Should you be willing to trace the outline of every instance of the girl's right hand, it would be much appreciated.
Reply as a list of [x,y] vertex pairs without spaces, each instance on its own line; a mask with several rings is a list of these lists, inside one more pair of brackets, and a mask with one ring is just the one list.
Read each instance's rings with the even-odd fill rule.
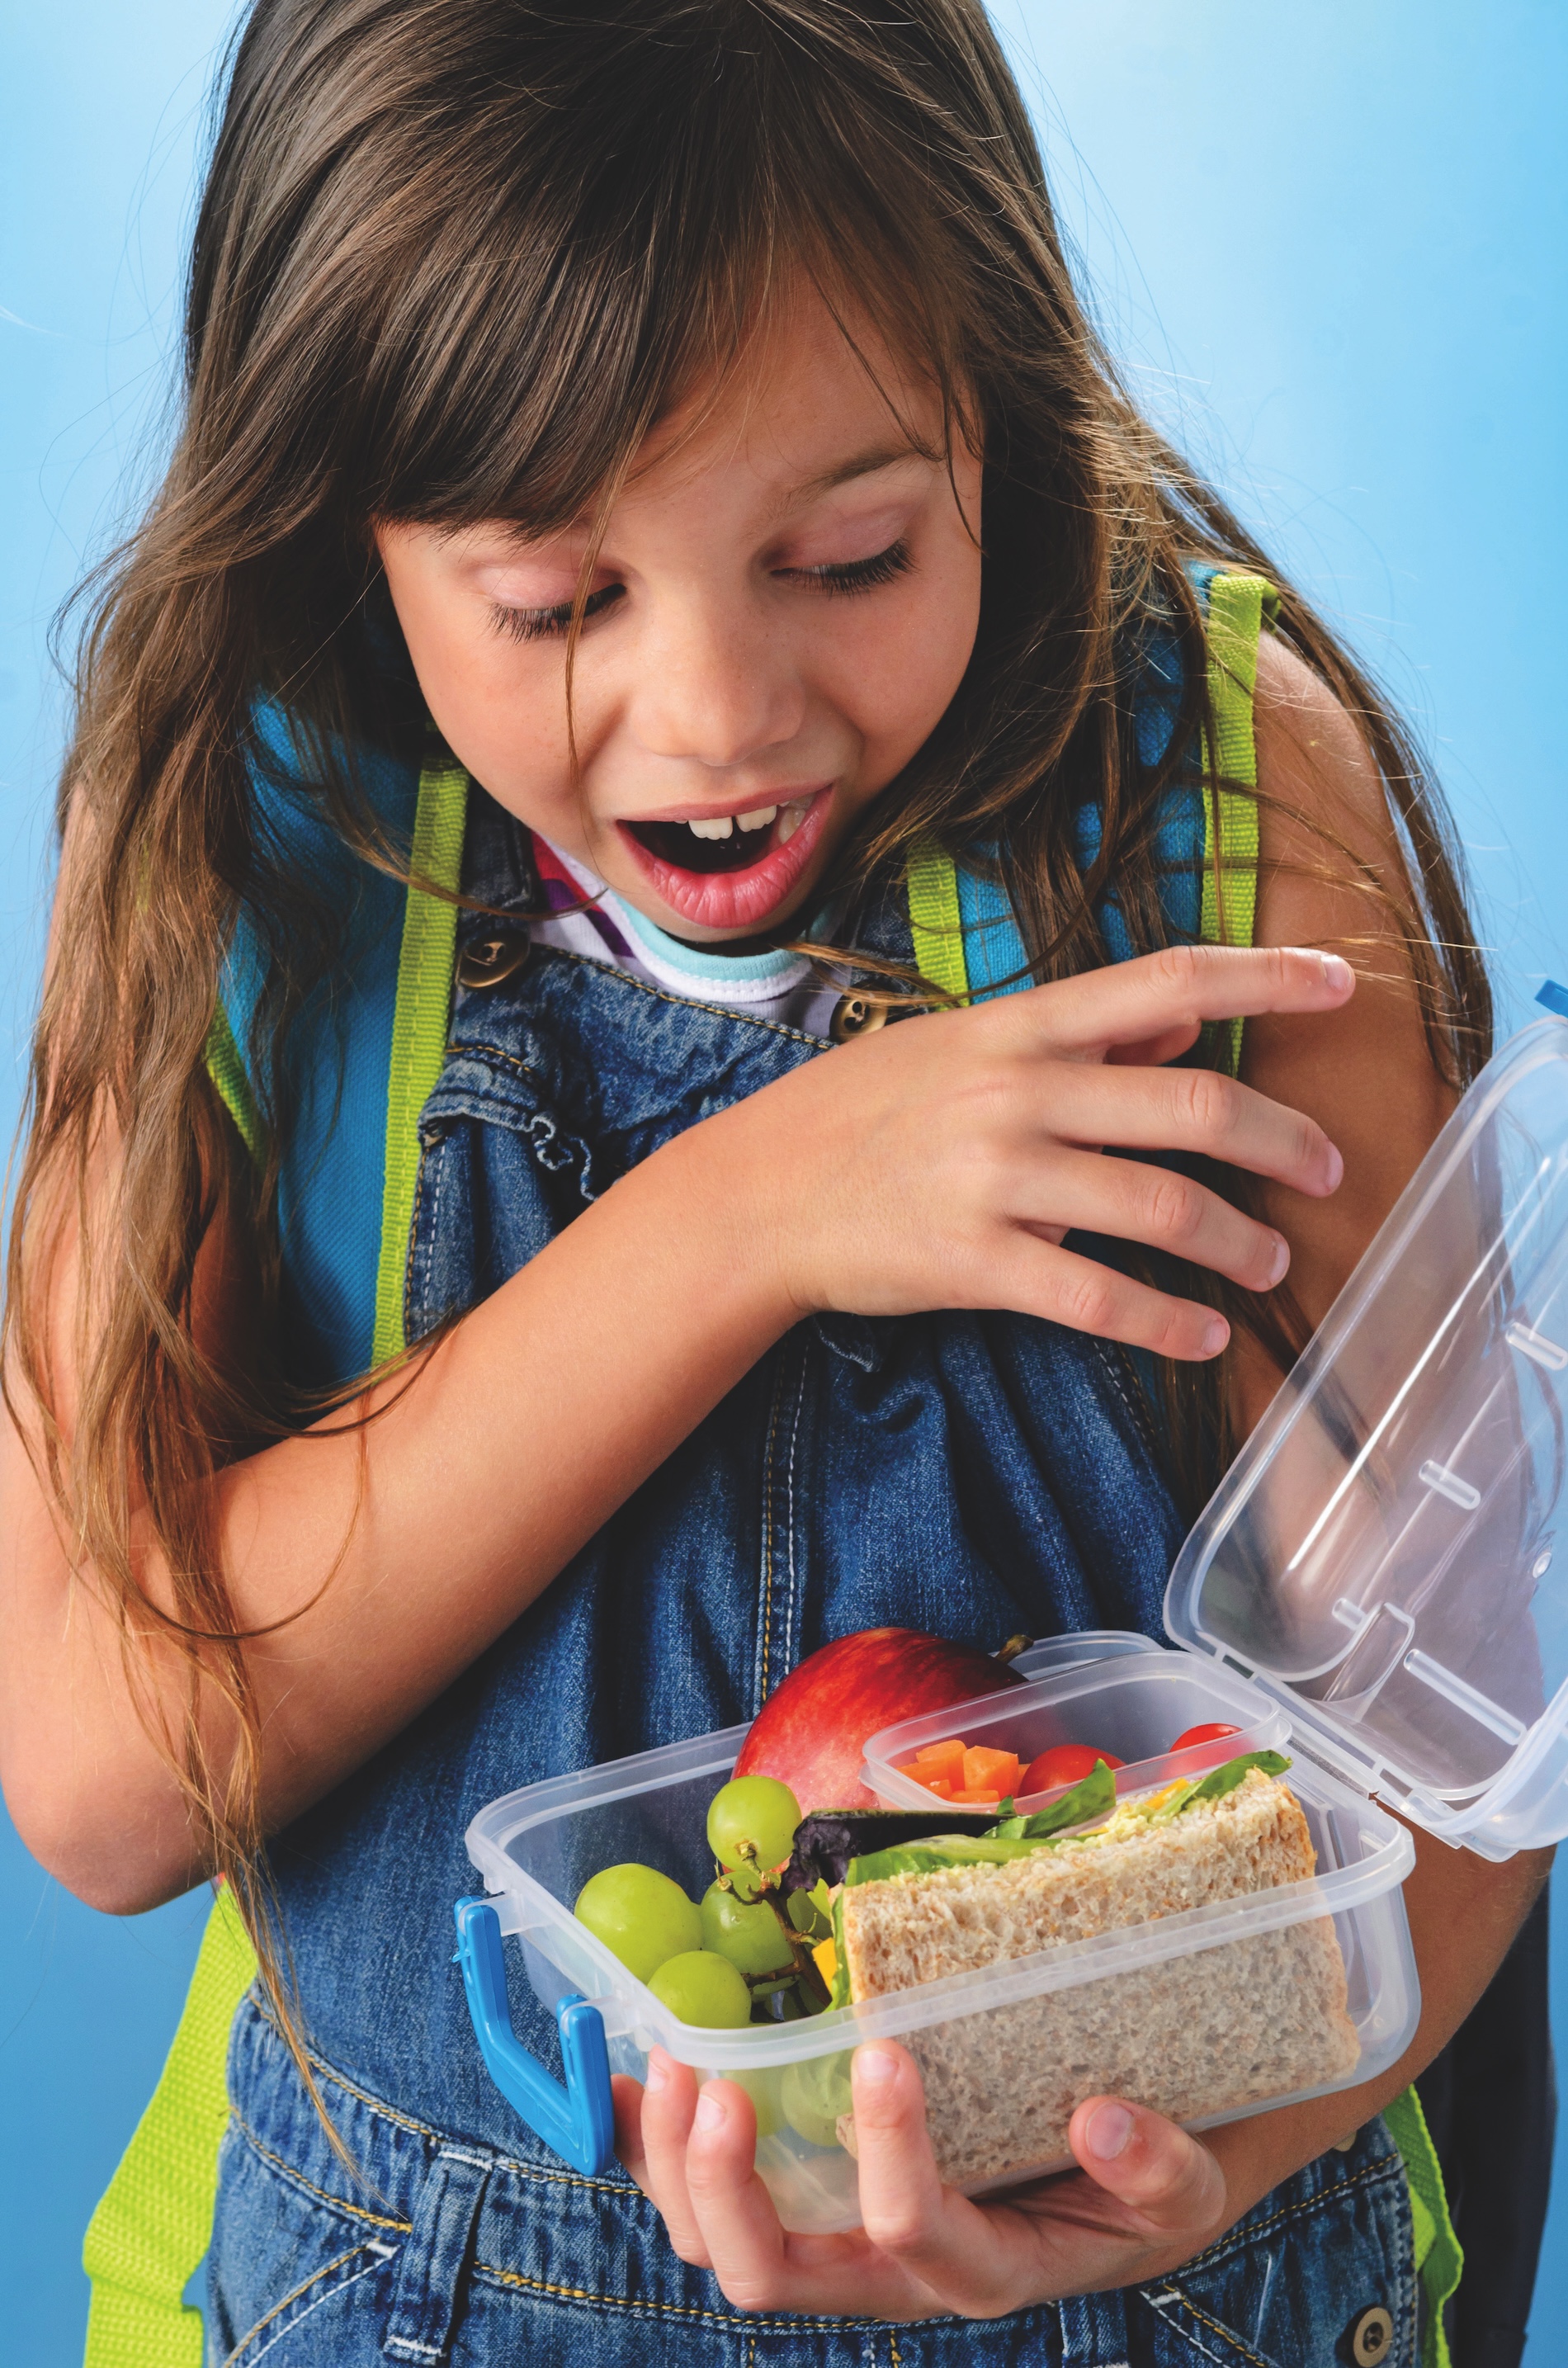
[[1097,1233],[1175,1253],[1256,1292],[1278,1283],[1290,1262],[1286,1239],[1180,1173],[1103,1149],[1207,1156],[1317,1198],[1334,1192],[1344,1171],[1339,1153],[1316,1122],[1210,1069],[1166,1066],[1195,1042],[1203,1022],[1267,1013],[1334,1011],[1354,993],[1355,974],[1341,957],[1301,949],[1245,949],[1177,948],[964,1009],[898,1022],[808,1064],[695,1131],[725,1148],[723,1200],[741,1258],[777,1258],[778,1285],[801,1314],[831,1309],[881,1315],[951,1307],[1010,1308],[1181,1360],[1210,1358],[1225,1346],[1229,1327],[1212,1309],[1146,1286],[1062,1246],[1069,1232]]

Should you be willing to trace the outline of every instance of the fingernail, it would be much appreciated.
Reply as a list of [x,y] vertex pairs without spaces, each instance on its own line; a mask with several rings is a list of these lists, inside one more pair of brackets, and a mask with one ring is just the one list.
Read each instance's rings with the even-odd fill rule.
[[1289,1246],[1282,1236],[1277,1238],[1267,1277],[1267,1288],[1278,1283],[1289,1268],[1290,1258]]
[[706,2088],[699,2092],[695,2110],[694,2120],[696,2127],[707,2132],[716,2131],[723,2125],[725,2119],[724,2104]]
[[1124,2151],[1133,2134],[1133,2118],[1127,2109],[1119,2104],[1108,2103],[1096,2108],[1085,2127],[1085,2139],[1087,2151],[1098,2159],[1108,2162],[1116,2158]]
[[1224,1319],[1216,1317],[1208,1324],[1202,1337],[1200,1353],[1205,1356],[1216,1355],[1226,1344],[1230,1335],[1230,1327]]
[[1337,1188],[1344,1177],[1344,1159],[1337,1147],[1330,1142],[1327,1147],[1327,1157],[1325,1163],[1327,1189],[1332,1191]]
[[645,2089],[655,2093],[664,2089],[669,2084],[669,2069],[664,2058],[656,2053],[650,2055],[645,2077]]
[[1342,991],[1353,982],[1353,972],[1348,962],[1337,955],[1325,953],[1320,957],[1326,983],[1336,991]]
[[857,2052],[855,2059],[856,2070],[860,2080],[871,2086],[885,2086],[895,2078],[898,2068],[897,2059],[887,2051],[871,2045],[863,2045]]

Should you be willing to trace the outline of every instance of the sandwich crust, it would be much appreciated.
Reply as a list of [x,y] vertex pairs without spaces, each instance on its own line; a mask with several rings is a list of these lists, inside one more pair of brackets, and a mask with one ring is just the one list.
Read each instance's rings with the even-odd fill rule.
[[[1066,2127],[1076,2103],[1098,2092],[1126,2095],[1180,2121],[1198,2120],[1334,2080],[1355,2067],[1360,2046],[1346,2010],[1346,1974],[1331,1918],[1314,1918],[914,2032],[904,2040],[923,2073],[931,2135],[943,2178],[959,2186],[1002,2183],[1069,2159]],[[1254,1770],[1233,1793],[1113,1841],[1071,1840],[1002,1866],[965,1866],[852,1886],[842,1895],[842,1928],[853,2000],[858,2002],[1112,1930],[1310,1878],[1316,1860],[1302,1809],[1287,1787]],[[854,2152],[852,2116],[845,2115],[839,2135]]]

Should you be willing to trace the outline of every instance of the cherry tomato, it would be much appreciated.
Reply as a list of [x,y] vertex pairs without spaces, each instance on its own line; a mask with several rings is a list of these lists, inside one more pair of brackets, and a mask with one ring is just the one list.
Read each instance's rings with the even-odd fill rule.
[[1198,1724],[1181,1733],[1170,1748],[1173,1752],[1178,1752],[1186,1748],[1227,1738],[1242,1732],[1234,1725],[1221,1723]]
[[1092,1773],[1096,1764],[1103,1759],[1113,1771],[1126,1764],[1112,1754],[1082,1745],[1065,1745],[1050,1748],[1029,1765],[1019,1786],[1022,1797],[1081,1782]]

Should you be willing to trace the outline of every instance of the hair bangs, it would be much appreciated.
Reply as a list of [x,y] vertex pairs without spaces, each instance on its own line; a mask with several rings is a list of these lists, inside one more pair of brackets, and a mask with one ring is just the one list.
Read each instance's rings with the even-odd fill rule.
[[[352,275],[363,350],[330,363],[342,393],[339,497],[357,519],[396,518],[457,528],[504,518],[534,533],[558,529],[599,511],[652,429],[682,414],[687,430],[710,415],[806,281],[820,292],[873,378],[872,345],[939,388],[950,423],[984,341],[977,310],[954,299],[972,280],[953,230],[902,143],[801,72],[800,30],[763,9],[744,50],[733,42],[732,7],[693,8],[677,40],[647,42],[641,6],[625,8],[608,37],[635,38],[643,73],[598,81],[620,104],[590,108],[587,92],[516,91],[449,127],[438,154],[398,176],[383,239],[361,235]],[[365,248],[380,245],[380,291],[366,306]]]

